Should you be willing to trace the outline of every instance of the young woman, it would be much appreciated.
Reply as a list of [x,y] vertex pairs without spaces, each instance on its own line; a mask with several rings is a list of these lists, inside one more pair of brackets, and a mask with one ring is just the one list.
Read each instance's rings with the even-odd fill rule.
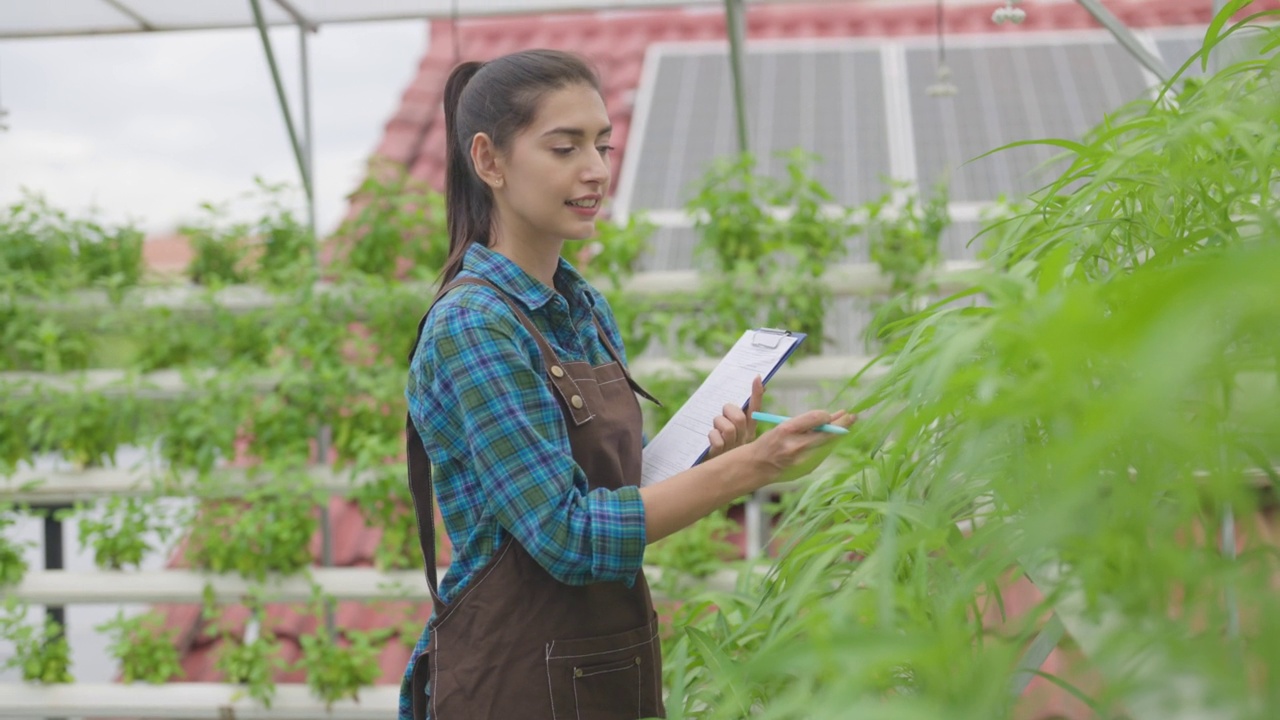
[[[640,488],[642,426],[637,394],[653,399],[630,378],[618,329],[605,299],[559,256],[564,241],[589,238],[611,179],[609,122],[596,75],[578,56],[539,49],[454,68],[444,89],[450,251],[440,291],[420,326],[407,389],[410,479],[435,611],[414,650],[402,687],[400,718],[444,720],[521,719],[618,720],[664,716],[657,623],[641,565],[645,547],[771,481],[831,436],[811,431],[823,423],[849,425],[853,417],[813,410],[754,438],[755,427],[743,410],[729,405],[709,429],[709,459],[656,485]],[[436,588],[432,473],[444,524],[454,548],[449,572]],[[749,409],[759,406],[763,388],[757,379]]]

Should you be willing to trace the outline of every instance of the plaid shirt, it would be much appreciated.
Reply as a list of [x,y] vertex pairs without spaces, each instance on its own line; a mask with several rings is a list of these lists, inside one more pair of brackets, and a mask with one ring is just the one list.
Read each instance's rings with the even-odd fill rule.
[[[438,588],[446,604],[464,588],[510,535],[557,580],[572,585],[617,581],[634,584],[646,545],[644,508],[637,488],[588,490],[587,477],[573,459],[563,413],[544,376],[544,365],[534,337],[520,324],[504,301],[492,289],[465,284],[446,295],[429,314],[409,375],[406,395],[410,414],[432,462],[435,489],[445,527],[454,546],[451,563]],[[565,362],[590,361],[594,366],[612,361],[597,334],[592,315],[598,316],[614,347],[624,354],[618,329],[605,299],[562,259],[553,278],[560,294],[531,277],[509,259],[476,243],[467,252],[460,275],[484,278],[508,292]],[[429,632],[425,627],[414,649],[402,684],[399,718],[412,720],[409,680],[414,661],[427,647]]]

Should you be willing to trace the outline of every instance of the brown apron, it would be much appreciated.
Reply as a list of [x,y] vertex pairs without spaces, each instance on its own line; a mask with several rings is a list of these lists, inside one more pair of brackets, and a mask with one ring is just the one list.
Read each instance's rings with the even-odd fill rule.
[[[661,685],[661,661],[657,621],[646,580],[641,572],[632,588],[618,581],[571,587],[556,580],[510,537],[451,604],[445,604],[437,593],[433,497],[430,463],[411,418],[407,423],[409,478],[434,609],[428,649],[414,664],[411,683],[414,719],[426,718],[428,702],[432,720],[536,719],[563,720],[628,720],[665,716]],[[494,287],[540,346],[546,379],[562,407],[574,459],[585,472],[591,489],[640,485],[643,417],[635,393],[657,402],[633,381],[597,320],[597,333],[614,361],[594,368],[589,362],[562,362],[529,318],[496,286],[477,278],[461,278],[442,289],[436,300],[460,284]],[[431,695],[424,694],[429,677]]]

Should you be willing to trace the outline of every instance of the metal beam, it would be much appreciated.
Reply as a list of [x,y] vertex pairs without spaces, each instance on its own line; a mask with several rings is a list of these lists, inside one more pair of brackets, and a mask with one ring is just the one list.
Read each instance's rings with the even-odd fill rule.
[[729,43],[729,56],[733,86],[738,149],[741,154],[749,151],[744,93],[743,47],[745,43],[745,8],[742,0],[725,0],[726,20],[726,32]]
[[119,0],[102,0],[108,5],[119,12],[125,15],[138,24],[141,29],[148,32],[153,32],[157,30],[156,26],[144,18],[141,14],[126,6]]
[[270,70],[279,103],[284,118],[309,207],[315,202],[309,166],[291,114],[287,97],[284,90],[264,16],[261,7],[260,0],[249,0]]
[[299,11],[293,3],[289,0],[272,0],[281,8],[292,17],[295,23],[310,32],[317,32],[319,28],[319,24],[309,18]]
[[1171,76],[1164,63],[1141,43],[1128,27],[1098,0],[1077,0],[1089,13],[1113,35],[1122,46],[1163,83],[1167,83]]

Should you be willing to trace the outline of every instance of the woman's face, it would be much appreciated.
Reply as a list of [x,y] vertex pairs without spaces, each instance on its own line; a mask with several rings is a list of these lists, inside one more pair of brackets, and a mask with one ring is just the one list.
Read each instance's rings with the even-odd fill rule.
[[503,183],[495,192],[499,213],[498,223],[499,235],[514,240],[557,243],[566,239],[586,239],[594,234],[596,217],[608,192],[611,175],[609,155],[611,126],[602,99],[596,90],[586,85],[573,85],[548,93],[543,97],[533,122],[514,137],[508,150],[499,157]]

